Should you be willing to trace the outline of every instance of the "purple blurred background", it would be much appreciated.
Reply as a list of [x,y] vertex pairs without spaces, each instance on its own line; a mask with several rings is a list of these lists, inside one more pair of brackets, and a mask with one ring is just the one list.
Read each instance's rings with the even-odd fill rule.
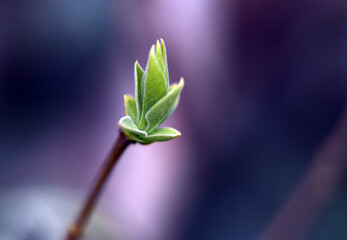
[[[299,197],[288,212],[295,214],[288,224],[271,224],[278,215],[286,223],[287,213],[281,214],[291,197],[302,185],[302,179],[310,179],[310,172],[315,163],[315,154],[322,148],[341,117],[347,101],[347,1],[311,0],[291,1],[253,0],[216,1],[208,0],[128,1],[84,0],[0,1],[0,240],[62,240],[67,227],[75,217],[97,172],[118,134],[117,120],[124,115],[123,94],[134,93],[133,65],[137,58],[144,68],[150,46],[161,36],[166,42],[171,82],[177,82],[182,75],[186,82],[178,109],[165,124],[179,129],[183,135],[176,140],[144,146],[131,146],[122,157],[107,185],[87,230],[85,239],[156,240],[243,240],[263,238],[269,240],[281,239],[336,240],[347,238],[347,185],[345,168],[347,156],[341,158],[341,167],[330,168],[322,163],[319,168],[325,174],[318,175],[319,183],[309,197]],[[283,237],[271,236],[272,227]],[[329,145],[343,150],[346,145],[336,144]],[[325,154],[325,159],[333,158],[334,154]]]

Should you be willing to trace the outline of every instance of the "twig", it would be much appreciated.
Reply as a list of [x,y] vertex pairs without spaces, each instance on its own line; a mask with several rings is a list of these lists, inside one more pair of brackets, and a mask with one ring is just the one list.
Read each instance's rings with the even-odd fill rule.
[[95,184],[91,189],[91,190],[82,209],[75,222],[70,226],[66,240],[76,240],[80,238],[83,233],[85,226],[92,211],[98,199],[107,179],[116,163],[121,155],[130,143],[135,143],[127,139],[122,130],[120,130],[120,133],[116,142],[109,156],[106,160],[99,173],[96,179]]

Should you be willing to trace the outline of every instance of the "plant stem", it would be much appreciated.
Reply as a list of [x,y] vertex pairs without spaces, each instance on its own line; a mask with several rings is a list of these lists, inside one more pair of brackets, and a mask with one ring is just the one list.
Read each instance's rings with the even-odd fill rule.
[[116,163],[121,155],[130,143],[136,143],[131,141],[127,138],[122,130],[120,130],[120,133],[116,142],[109,155],[96,178],[95,185],[93,186],[83,207],[75,222],[70,226],[66,240],[76,240],[80,238],[83,233],[85,226],[92,211],[98,199],[107,179]]

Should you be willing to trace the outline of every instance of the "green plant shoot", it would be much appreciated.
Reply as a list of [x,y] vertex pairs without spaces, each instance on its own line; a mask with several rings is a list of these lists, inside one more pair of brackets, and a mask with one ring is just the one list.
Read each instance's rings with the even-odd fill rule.
[[180,136],[181,134],[178,130],[168,127],[158,127],[170,116],[177,106],[179,101],[180,95],[184,85],[183,77],[178,84],[169,85],[169,76],[166,51],[164,40],[157,41],[156,45],[152,45],[149,54],[147,65],[144,72],[137,60],[134,68],[135,77],[135,99],[130,95],[124,95],[124,102],[126,115],[119,120],[119,125],[129,139],[144,144],[148,144],[155,142],[167,141]]

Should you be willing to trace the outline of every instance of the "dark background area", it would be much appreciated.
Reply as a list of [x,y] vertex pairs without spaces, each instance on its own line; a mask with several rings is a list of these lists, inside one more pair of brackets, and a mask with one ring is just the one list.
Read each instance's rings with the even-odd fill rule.
[[[182,137],[172,141],[144,146],[133,146],[127,150],[109,182],[86,233],[86,239],[157,240],[224,240],[273,239],[338,240],[347,239],[347,191],[346,172],[347,154],[342,154],[339,164],[329,165],[335,158],[334,151],[347,150],[347,146],[335,140],[323,158],[319,154],[329,140],[332,133],[338,135],[347,123],[342,117],[347,101],[347,2],[340,0],[285,1],[259,0],[114,1],[74,0],[34,0],[30,1],[0,1],[0,240],[60,240],[79,209],[93,179],[118,134],[117,120],[124,115],[123,94],[134,94],[133,64],[137,59],[144,68],[150,46],[161,36],[166,42],[171,84],[183,76],[186,82],[178,109],[166,124],[182,131]],[[287,224],[272,225],[278,215],[285,219],[288,214],[280,214],[297,190],[310,189],[289,209],[295,218]],[[309,180],[315,169],[320,169],[317,180]],[[281,234],[274,238],[269,229],[276,229]]]

